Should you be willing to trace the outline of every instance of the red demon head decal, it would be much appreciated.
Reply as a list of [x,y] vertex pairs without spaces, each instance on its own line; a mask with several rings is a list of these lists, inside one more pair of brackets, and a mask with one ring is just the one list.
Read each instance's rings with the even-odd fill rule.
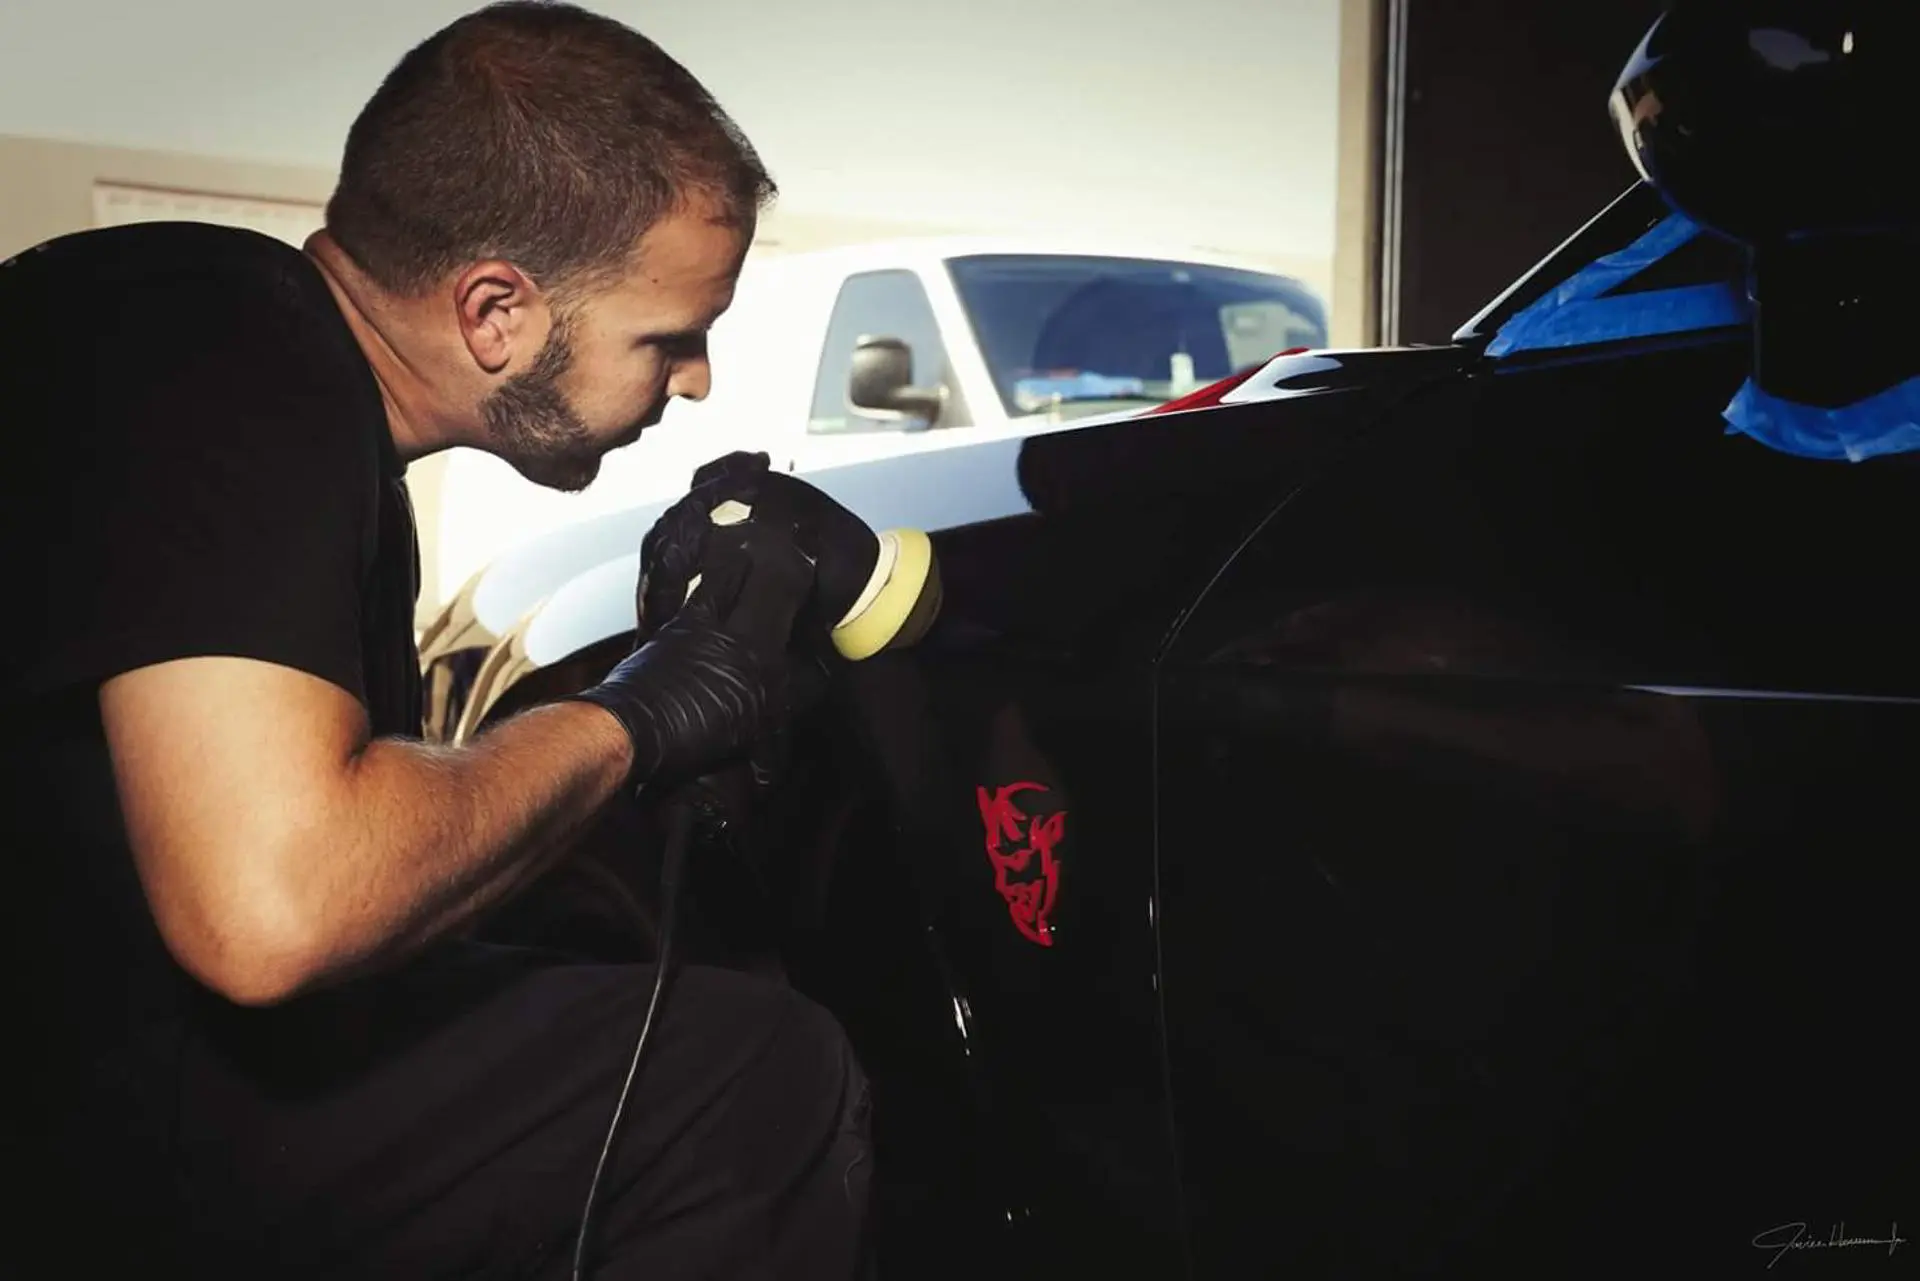
[[1064,835],[1065,810],[1033,816],[1014,805],[1014,797],[1023,792],[1047,793],[1048,789],[1035,782],[1016,782],[994,791],[982,786],[976,792],[985,829],[986,851],[993,868],[995,888],[1006,901],[1014,926],[1029,940],[1041,946],[1053,946],[1050,918],[1058,891],[1059,863],[1056,851]]

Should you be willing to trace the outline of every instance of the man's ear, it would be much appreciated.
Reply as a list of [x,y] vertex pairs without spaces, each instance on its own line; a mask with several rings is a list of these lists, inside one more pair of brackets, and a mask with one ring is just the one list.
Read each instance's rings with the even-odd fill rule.
[[505,260],[486,260],[469,265],[454,281],[453,301],[461,337],[474,362],[488,374],[497,374],[517,360],[528,361],[542,348],[551,319],[548,299],[530,278]]

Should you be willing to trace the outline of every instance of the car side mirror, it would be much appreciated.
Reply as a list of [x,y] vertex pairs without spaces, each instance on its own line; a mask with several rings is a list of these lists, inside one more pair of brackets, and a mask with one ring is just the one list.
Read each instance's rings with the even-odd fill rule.
[[896,337],[862,337],[855,348],[848,377],[847,400],[850,409],[862,415],[897,422],[910,431],[936,426],[947,397],[945,387],[923,388],[912,386],[912,351],[909,345]]

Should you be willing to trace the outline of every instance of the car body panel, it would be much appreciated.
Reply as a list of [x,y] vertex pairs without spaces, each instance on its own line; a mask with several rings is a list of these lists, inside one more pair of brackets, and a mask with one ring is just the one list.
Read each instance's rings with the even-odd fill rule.
[[[1631,1220],[1687,1275],[1715,1273],[1773,1221],[1760,1206],[1814,1202],[1836,1176],[1883,1218],[1914,1172],[1891,1137],[1914,1118],[1892,1032],[1867,1012],[1893,996],[1915,956],[1894,920],[1920,902],[1911,844],[1920,797],[1894,780],[1918,764],[1911,610],[1889,591],[1909,556],[1900,529],[1920,478],[1912,465],[1840,470],[1777,455],[1727,431],[1720,411],[1751,365],[1745,335],[1471,373],[1401,402],[1339,466],[1279,506],[1193,609],[1158,673],[1160,775],[1162,923],[1171,1076],[1199,1275],[1228,1276],[1249,1252],[1273,1248],[1275,1204],[1288,1207],[1284,1257],[1306,1275],[1475,1275],[1522,1259],[1556,1276],[1627,1267],[1638,1247],[1608,1233]],[[1819,1126],[1771,1123],[1792,1098],[1822,1099]]]
[[[1920,1190],[1909,1139],[1920,1130],[1903,1022],[1920,868],[1907,854],[1919,815],[1920,639],[1906,603],[1914,459],[1841,466],[1785,457],[1727,431],[1722,411],[1752,363],[1744,332],[1666,333],[1490,357],[1487,342],[1574,272],[1659,222],[1658,200],[1637,188],[1567,242],[1566,257],[1518,283],[1446,347],[1281,356],[1216,406],[1109,420],[920,459],[831,469],[822,485],[874,523],[930,528],[942,569],[945,609],[920,647],[849,667],[833,703],[798,728],[794,781],[776,794],[770,867],[819,860],[817,914],[784,941],[799,981],[839,1013],[875,1074],[889,1168],[883,1254],[911,1276],[1351,1276],[1722,1274],[1767,1262],[1754,1240],[1799,1218],[1885,1228]],[[532,550],[510,573],[516,657],[559,652],[631,617],[610,601],[649,515],[638,511],[595,536]],[[1710,255],[1670,268],[1674,281],[1727,265]]]

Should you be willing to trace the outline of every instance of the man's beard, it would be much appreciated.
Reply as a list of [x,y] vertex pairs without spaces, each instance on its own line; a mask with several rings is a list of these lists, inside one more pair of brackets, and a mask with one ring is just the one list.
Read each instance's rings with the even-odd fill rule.
[[547,340],[530,368],[514,376],[488,396],[481,406],[481,416],[498,454],[532,482],[568,493],[586,488],[598,474],[601,456],[584,421],[571,407],[557,385],[573,361],[570,318],[557,314]]

